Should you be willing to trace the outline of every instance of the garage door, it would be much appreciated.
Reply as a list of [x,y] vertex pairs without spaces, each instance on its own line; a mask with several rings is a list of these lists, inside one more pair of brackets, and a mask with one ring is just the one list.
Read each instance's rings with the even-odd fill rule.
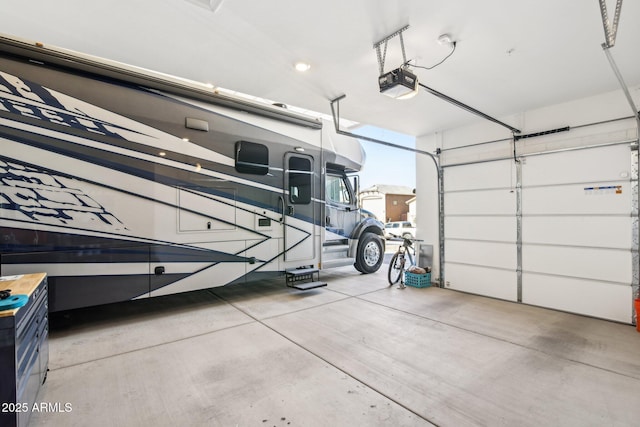
[[628,323],[632,322],[633,310],[632,284],[637,282],[637,156],[628,143],[532,155],[522,158],[519,165],[512,159],[444,167],[445,285],[452,289]]
[[613,146],[528,157],[522,167],[522,302],[630,323],[632,314],[632,209],[631,168],[635,153],[626,145]]
[[517,258],[516,195],[512,180],[512,161],[505,160],[444,168],[445,256],[445,287],[513,301],[517,301]]

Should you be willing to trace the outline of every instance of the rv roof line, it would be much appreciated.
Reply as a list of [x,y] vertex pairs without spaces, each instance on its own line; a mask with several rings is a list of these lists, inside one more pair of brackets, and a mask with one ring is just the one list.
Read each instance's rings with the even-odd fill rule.
[[126,82],[178,95],[184,95],[221,106],[251,113],[314,129],[322,129],[322,120],[271,105],[238,97],[228,94],[219,93],[202,83],[196,82],[130,65],[68,50],[6,35],[0,33],[0,53],[8,54],[29,60],[112,78]]

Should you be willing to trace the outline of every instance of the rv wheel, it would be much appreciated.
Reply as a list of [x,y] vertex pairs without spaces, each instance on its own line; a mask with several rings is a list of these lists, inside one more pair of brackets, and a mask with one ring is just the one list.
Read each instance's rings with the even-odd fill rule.
[[383,261],[384,255],[384,249],[382,241],[378,235],[371,233],[365,233],[361,238],[358,247],[356,257],[356,261],[354,265],[357,270],[363,273],[367,274],[376,272],[380,267]]

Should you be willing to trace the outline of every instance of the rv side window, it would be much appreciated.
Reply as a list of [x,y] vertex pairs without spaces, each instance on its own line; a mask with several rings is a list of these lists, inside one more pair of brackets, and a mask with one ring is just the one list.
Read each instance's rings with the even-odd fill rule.
[[237,172],[259,175],[266,175],[269,170],[269,162],[268,147],[262,144],[254,143],[246,141],[237,141],[235,147],[235,168]]
[[349,205],[351,204],[351,197],[346,183],[343,177],[339,176],[331,175],[327,175],[326,182],[326,197],[328,201],[340,204]]
[[311,201],[311,186],[312,182],[311,169],[311,162],[308,158],[292,157],[289,160],[288,170],[289,168],[289,199],[291,204],[309,204]]

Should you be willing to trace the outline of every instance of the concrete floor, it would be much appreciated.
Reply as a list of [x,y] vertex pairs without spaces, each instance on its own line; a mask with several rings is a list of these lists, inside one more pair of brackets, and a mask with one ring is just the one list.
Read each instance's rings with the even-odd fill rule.
[[385,267],[378,274],[364,276],[347,267],[322,274],[329,287],[303,292],[286,288],[282,279],[73,311],[51,317],[49,377],[37,399],[42,402],[69,404],[71,411],[34,413],[30,425],[71,426],[375,426],[640,426],[640,336],[635,327],[435,288],[388,288]]

